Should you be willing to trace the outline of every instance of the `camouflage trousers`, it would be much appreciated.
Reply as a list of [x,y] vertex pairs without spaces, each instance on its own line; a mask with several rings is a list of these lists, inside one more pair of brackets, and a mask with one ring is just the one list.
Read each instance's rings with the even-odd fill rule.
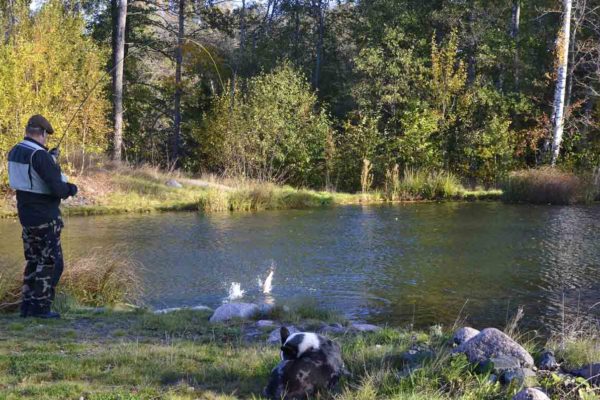
[[21,316],[25,316],[46,313],[50,311],[55,292],[55,288],[59,281],[64,267],[63,256],[60,239],[60,235],[64,224],[60,217],[50,222],[39,226],[23,227],[22,237],[26,262],[22,292]]

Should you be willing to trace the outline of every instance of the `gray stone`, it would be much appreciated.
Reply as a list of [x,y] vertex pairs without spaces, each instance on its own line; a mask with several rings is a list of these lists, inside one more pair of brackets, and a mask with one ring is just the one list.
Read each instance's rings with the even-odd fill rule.
[[501,383],[507,385],[513,385],[517,387],[529,387],[534,386],[537,382],[536,377],[536,373],[532,370],[528,368],[516,368],[505,371],[500,378]]
[[275,306],[274,304],[270,304],[262,303],[258,305],[260,315],[265,316],[269,315],[269,314],[274,310]]
[[211,323],[225,322],[234,319],[243,319],[247,320],[256,317],[260,313],[260,309],[256,304],[246,303],[227,303],[217,308],[213,314],[210,318]]
[[549,350],[545,350],[541,355],[539,365],[539,370],[552,371],[556,370],[560,367],[556,360],[553,352]]
[[600,386],[600,363],[596,363],[587,365],[576,371],[573,371],[573,374],[577,376],[585,379],[591,384],[595,386]]
[[468,341],[479,334],[481,332],[480,331],[470,327],[464,327],[459,329],[454,333],[453,338],[452,340],[455,345],[460,345]]
[[259,328],[272,327],[276,325],[274,321],[272,320],[260,320],[256,322],[256,326]]
[[429,347],[422,345],[417,344],[412,346],[412,348],[405,352],[400,355],[400,360],[403,366],[409,367],[411,369],[420,365],[425,361],[434,358],[434,353]]
[[351,329],[360,332],[377,332],[381,330],[382,328],[378,326],[370,324],[353,323],[351,326]]
[[503,356],[509,356],[518,359],[522,366],[527,367],[534,367],[534,361],[531,355],[520,345],[504,333],[494,328],[486,328],[477,335],[455,349],[455,352],[464,353],[470,362],[476,364],[483,363],[491,358]]
[[501,356],[491,358],[483,362],[478,364],[478,372],[483,373],[492,372],[500,376],[506,371],[521,368],[521,362],[516,358],[511,356],[499,355]]
[[212,312],[213,310],[209,307],[201,305],[197,305],[199,306],[189,307],[179,307],[169,308],[156,310],[152,313],[159,315],[162,314],[166,314],[170,313],[184,310],[199,311],[207,311]]
[[550,399],[545,393],[538,389],[534,388],[526,388],[515,395],[512,400],[550,400]]
[[[280,328],[273,330],[270,334],[267,340],[267,343],[272,344],[281,344],[281,337]],[[286,326],[291,335],[292,334],[300,332],[295,326]]]
[[183,186],[177,180],[173,179],[169,179],[165,184],[167,185],[165,186],[176,188],[182,188]]
[[334,324],[325,325],[320,328],[319,331],[320,333],[329,334],[327,333],[336,334],[342,334],[346,333],[346,329],[342,325],[338,323],[334,323]]

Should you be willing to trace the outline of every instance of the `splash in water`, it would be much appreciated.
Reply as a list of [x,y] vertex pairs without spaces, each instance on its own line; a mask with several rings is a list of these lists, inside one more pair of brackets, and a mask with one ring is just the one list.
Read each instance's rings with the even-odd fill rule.
[[229,287],[229,292],[227,300],[232,301],[237,300],[243,298],[245,291],[241,289],[241,284],[236,282],[232,282],[230,288]]
[[257,281],[259,287],[263,294],[270,294],[272,290],[272,284],[274,275],[274,271],[275,269],[273,264],[270,269],[267,277],[264,282],[263,282],[259,277]]

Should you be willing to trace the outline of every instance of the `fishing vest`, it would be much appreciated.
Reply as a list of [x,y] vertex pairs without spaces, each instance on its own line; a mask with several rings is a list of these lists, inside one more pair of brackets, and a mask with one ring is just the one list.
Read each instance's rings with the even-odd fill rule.
[[31,141],[23,140],[12,149],[9,154],[8,165],[9,181],[11,189],[41,194],[50,194],[52,193],[49,187],[32,166],[32,161],[34,154],[38,151],[47,151],[45,148]]

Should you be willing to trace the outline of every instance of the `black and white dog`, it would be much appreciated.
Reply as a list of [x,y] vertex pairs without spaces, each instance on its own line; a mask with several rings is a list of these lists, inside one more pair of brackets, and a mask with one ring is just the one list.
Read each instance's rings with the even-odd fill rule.
[[338,382],[341,376],[346,373],[341,354],[341,350],[338,344],[318,334],[305,332],[291,334],[286,327],[281,327],[281,361],[272,371],[268,384],[263,393],[267,398],[274,400],[298,400],[305,399],[321,390],[333,388]]

